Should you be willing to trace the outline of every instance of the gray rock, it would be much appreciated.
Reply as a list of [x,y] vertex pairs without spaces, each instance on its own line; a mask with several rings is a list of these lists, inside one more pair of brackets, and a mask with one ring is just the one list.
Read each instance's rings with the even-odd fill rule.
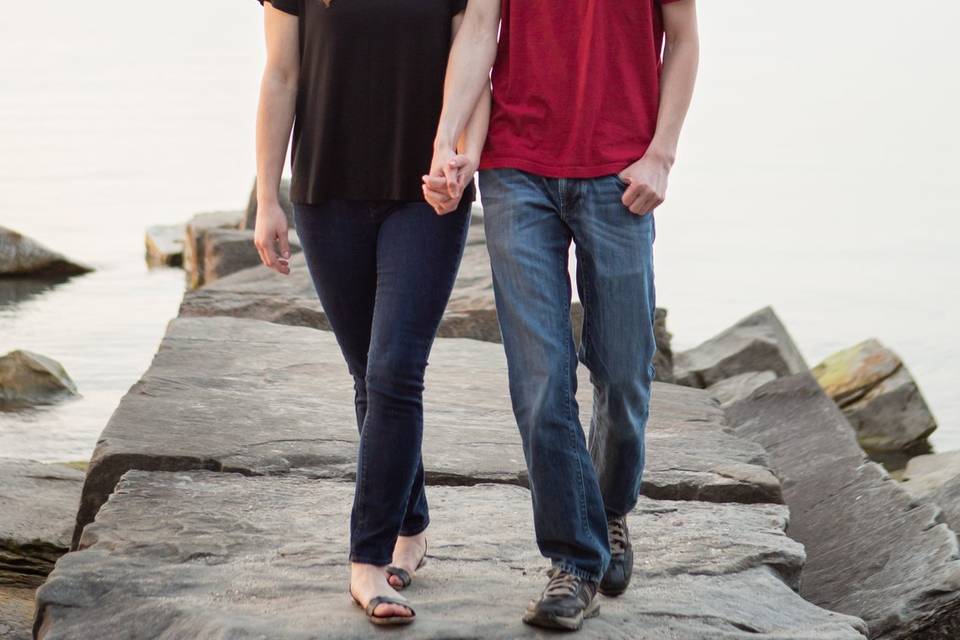
[[807,366],[801,354],[772,308],[767,307],[752,314],[713,338],[690,350],[678,353],[674,356],[674,374],[677,384],[702,388],[708,387],[728,378],[744,373],[762,371],[773,371],[780,377],[807,371]]
[[[253,266],[189,292],[185,295],[180,310],[180,316],[227,316],[251,318],[284,324],[311,327],[326,330],[330,328],[309,276],[303,254],[291,257],[291,274],[285,277],[263,266]],[[463,259],[451,298],[438,332],[439,337],[468,338],[499,343],[501,339],[496,313],[491,273],[481,216],[475,213],[469,232]],[[658,381],[672,382],[672,364],[671,337],[666,328],[667,310],[657,309],[655,328],[658,350],[655,361]],[[575,302],[572,314],[575,334],[579,336],[579,328],[582,324],[582,308]]]
[[[46,640],[81,637],[270,638],[280,640],[325,637],[347,640],[371,637],[375,632],[346,594],[348,522],[353,489],[349,484],[298,477],[250,477],[205,472],[153,473],[130,471],[81,540],[82,550],[64,557],[38,595],[37,637]],[[803,560],[802,548],[784,535],[786,509],[773,505],[729,505],[643,501],[629,520],[638,553],[636,586],[618,599],[603,599],[600,618],[588,621],[578,638],[663,639],[686,640],[759,638],[824,639],[862,638],[863,622],[816,608],[791,590]],[[396,637],[430,639],[493,639],[545,637],[519,620],[525,604],[543,588],[545,564],[534,544],[529,494],[523,488],[499,485],[433,488],[429,492],[432,516],[429,562],[407,594],[419,614],[415,624],[392,632]]]
[[6,227],[0,226],[0,277],[15,276],[52,277],[76,275],[93,271],[92,267],[68,259],[61,254],[51,250],[34,240]]
[[903,487],[907,492],[916,497],[929,497],[951,480],[960,475],[960,451],[953,451],[944,453],[923,455],[912,458],[907,464],[903,476]]
[[[331,332],[245,319],[218,317],[174,319],[150,368],[121,401],[98,442],[87,476],[76,535],[94,516],[123,473],[132,468],[154,470],[212,469],[257,474],[297,472],[332,478],[353,478],[357,436],[350,378]],[[525,466],[509,398],[504,355],[499,345],[472,340],[439,339],[434,348],[426,380],[424,460],[430,484],[526,483]],[[766,468],[763,448],[731,435],[721,410],[704,392],[657,383],[654,390],[648,434],[648,463],[644,491],[653,497],[748,502],[780,502],[779,480]],[[581,416],[589,417],[592,391],[581,367]]]
[[188,288],[195,288],[201,286],[205,281],[205,273],[204,260],[206,253],[205,243],[206,233],[213,229],[237,228],[243,221],[244,211],[218,211],[196,214],[186,225],[183,254],[183,266],[187,274],[187,280]]
[[763,371],[761,372],[751,372],[740,374],[716,383],[707,388],[708,393],[718,401],[723,408],[747,397],[758,388],[771,381],[777,379],[777,374],[772,371]]
[[183,265],[183,252],[186,229],[186,224],[178,224],[174,225],[156,225],[148,227],[145,235],[146,260],[149,266],[165,266],[178,267]]
[[[262,263],[254,242],[254,231],[231,229],[212,229],[205,232],[203,270],[203,283],[210,283]],[[292,255],[301,251],[298,237],[292,229],[287,236]]]
[[[278,195],[281,207],[286,212],[289,229],[295,229],[295,224],[293,212],[293,205],[290,199],[290,181],[284,178],[281,182]],[[257,180],[255,179],[248,200],[247,208],[240,226],[241,229],[253,230],[256,224],[257,204],[256,190]]]
[[0,357],[0,409],[12,409],[29,406],[54,403],[68,397],[79,395],[76,386],[60,363],[48,357],[26,350],[14,350]]
[[26,460],[0,458],[0,565],[0,585],[16,587],[37,587],[52,569],[58,557],[68,550],[84,477],[82,472],[64,465],[48,464]]
[[738,434],[765,445],[784,484],[784,496],[791,512],[790,536],[805,545],[807,559],[800,594],[817,605],[864,619],[869,625],[871,638],[888,640],[960,638],[960,555],[956,535],[943,523],[939,508],[915,503],[879,465],[867,461],[843,415],[810,374],[803,374],[772,381],[726,411]]
[[892,452],[911,449],[924,442],[937,428],[937,423],[916,383],[906,367],[902,365],[895,373],[878,383],[859,399],[844,406],[843,411],[855,431],[860,445],[869,452]]
[[32,623],[34,614],[34,590],[25,588],[13,588],[0,586],[0,640],[30,640]]

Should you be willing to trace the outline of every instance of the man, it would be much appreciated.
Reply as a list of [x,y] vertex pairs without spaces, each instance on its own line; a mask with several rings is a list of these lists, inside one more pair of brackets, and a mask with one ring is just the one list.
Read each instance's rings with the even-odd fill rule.
[[[442,214],[465,183],[455,146],[492,72],[492,111],[489,134],[480,165],[480,184],[499,320],[508,362],[511,395],[529,472],[538,546],[553,564],[548,585],[523,616],[526,623],[549,628],[579,629],[583,619],[598,614],[597,592],[613,597],[625,592],[632,574],[633,556],[625,517],[637,503],[644,460],[644,434],[653,375],[655,297],[652,252],[655,234],[653,210],[663,202],[682,124],[691,100],[699,56],[695,0],[470,0],[448,67],[443,108],[430,175],[424,177],[424,196]],[[577,358],[589,368],[595,391],[588,450],[575,401]],[[571,240],[576,245],[578,293],[585,309],[580,349],[576,351],[571,331],[568,257]]]

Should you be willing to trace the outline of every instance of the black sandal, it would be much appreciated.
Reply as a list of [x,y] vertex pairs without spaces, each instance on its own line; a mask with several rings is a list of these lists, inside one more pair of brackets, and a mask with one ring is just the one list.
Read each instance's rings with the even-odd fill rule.
[[[377,596],[371,599],[365,608],[353,593],[351,587],[350,595],[354,603],[359,607],[363,609],[366,616],[371,623],[380,626],[403,625],[409,624],[413,622],[416,616],[415,610],[410,606],[409,602],[388,596]],[[391,604],[403,607],[409,610],[411,615],[407,616],[376,616],[375,611],[380,604]]]
[[[399,578],[401,582],[400,586],[390,585],[396,590],[401,590],[407,588],[412,582],[412,576],[404,569],[392,565],[386,566],[386,573],[390,576],[394,576]],[[427,562],[427,543],[425,539],[424,551],[420,560],[415,569],[416,572],[423,567]]]

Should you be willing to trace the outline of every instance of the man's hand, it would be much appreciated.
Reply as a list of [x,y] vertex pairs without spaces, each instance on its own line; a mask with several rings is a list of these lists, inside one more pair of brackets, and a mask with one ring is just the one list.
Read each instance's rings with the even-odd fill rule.
[[[286,276],[290,273],[289,262],[290,254],[287,217],[278,201],[265,204],[258,204],[256,220],[254,242],[263,264]],[[277,250],[279,245],[279,255]]]
[[466,154],[457,154],[452,150],[439,148],[435,152],[429,175],[423,175],[423,183],[422,187],[425,199],[439,215],[444,215],[458,209],[464,191],[476,172],[478,161]]
[[668,159],[659,156],[648,154],[622,171],[617,176],[628,185],[621,202],[634,214],[645,215],[664,202],[668,183],[669,174],[672,164]]

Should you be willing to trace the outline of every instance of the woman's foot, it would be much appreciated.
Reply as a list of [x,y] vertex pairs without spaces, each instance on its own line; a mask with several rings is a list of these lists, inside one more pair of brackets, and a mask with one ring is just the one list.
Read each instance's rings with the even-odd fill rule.
[[[350,595],[355,599],[362,608],[366,609],[371,600],[377,597],[385,597],[402,601],[406,600],[391,587],[386,578],[385,567],[366,564],[351,563]],[[415,614],[411,608],[397,603],[385,602],[376,606],[372,613],[373,617],[382,619],[391,618],[412,618]]]
[[402,570],[407,576],[392,574],[387,576],[388,584],[397,589],[402,589],[406,587],[418,568],[422,566],[425,556],[427,543],[426,532],[424,531],[414,536],[398,536],[395,547],[391,567]]

